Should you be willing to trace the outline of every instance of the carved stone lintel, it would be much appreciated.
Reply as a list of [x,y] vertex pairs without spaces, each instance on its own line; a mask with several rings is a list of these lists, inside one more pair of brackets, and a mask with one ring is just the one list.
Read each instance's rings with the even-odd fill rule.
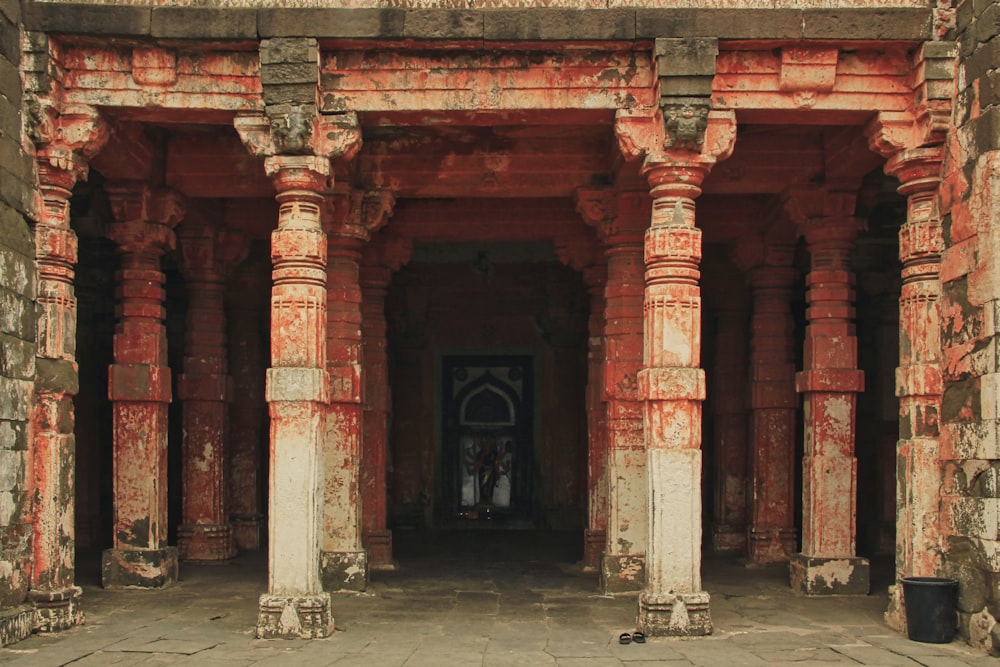
[[779,86],[782,91],[799,91],[828,92],[834,89],[839,52],[838,47],[820,46],[794,46],[782,48]]
[[175,50],[158,47],[145,47],[135,46],[132,52],[132,75],[135,82],[141,86],[166,86],[176,83],[178,75],[177,66],[177,54]]

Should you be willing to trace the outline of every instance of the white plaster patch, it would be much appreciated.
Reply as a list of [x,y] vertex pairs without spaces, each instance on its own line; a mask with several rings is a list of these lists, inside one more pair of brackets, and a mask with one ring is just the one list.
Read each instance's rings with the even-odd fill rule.
[[7,526],[11,525],[16,509],[16,504],[14,503],[13,496],[10,492],[2,492],[0,495],[0,526]]
[[828,398],[825,403],[826,412],[830,420],[829,425],[841,433],[846,433],[850,432],[852,411],[851,402],[849,398],[842,396]]
[[837,583],[847,584],[850,583],[854,570],[851,560],[829,560],[821,565],[815,566],[809,568],[809,575],[813,582],[821,578],[825,581],[828,586]]

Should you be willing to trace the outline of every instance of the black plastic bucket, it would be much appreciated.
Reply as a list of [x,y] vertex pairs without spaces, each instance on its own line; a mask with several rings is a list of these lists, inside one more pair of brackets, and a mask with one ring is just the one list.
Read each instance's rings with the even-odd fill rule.
[[958,587],[958,581],[950,578],[922,577],[907,577],[902,580],[908,635],[910,640],[929,643],[948,643],[952,641],[956,630],[957,619],[955,610]]

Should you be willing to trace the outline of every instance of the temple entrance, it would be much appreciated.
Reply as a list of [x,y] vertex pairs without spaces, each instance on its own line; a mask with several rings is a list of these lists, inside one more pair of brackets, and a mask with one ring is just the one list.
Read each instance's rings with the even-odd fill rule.
[[442,358],[441,431],[441,478],[443,482],[441,512],[449,514],[440,518],[446,523],[452,518],[470,521],[530,519],[534,420],[533,359],[529,356],[470,355],[449,355]]

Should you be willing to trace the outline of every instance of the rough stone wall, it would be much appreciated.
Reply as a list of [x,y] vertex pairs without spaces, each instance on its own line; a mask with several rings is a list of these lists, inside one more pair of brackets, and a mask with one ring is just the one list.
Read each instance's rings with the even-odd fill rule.
[[944,357],[941,454],[944,473],[942,496],[943,571],[959,580],[959,632],[972,644],[986,650],[1000,651],[1000,539],[1000,406],[997,328],[1000,314],[1000,96],[1000,3],[995,0],[964,0],[957,5],[957,27],[961,51],[955,119],[944,170],[941,207],[943,236],[941,320]]
[[27,218],[33,179],[32,162],[22,149],[22,97],[20,74],[20,10],[18,0],[0,0],[0,642],[5,645],[27,636],[33,629],[34,611],[25,601],[30,579],[30,542],[32,530],[27,486],[28,472],[29,417],[35,371],[35,296],[34,245]]

